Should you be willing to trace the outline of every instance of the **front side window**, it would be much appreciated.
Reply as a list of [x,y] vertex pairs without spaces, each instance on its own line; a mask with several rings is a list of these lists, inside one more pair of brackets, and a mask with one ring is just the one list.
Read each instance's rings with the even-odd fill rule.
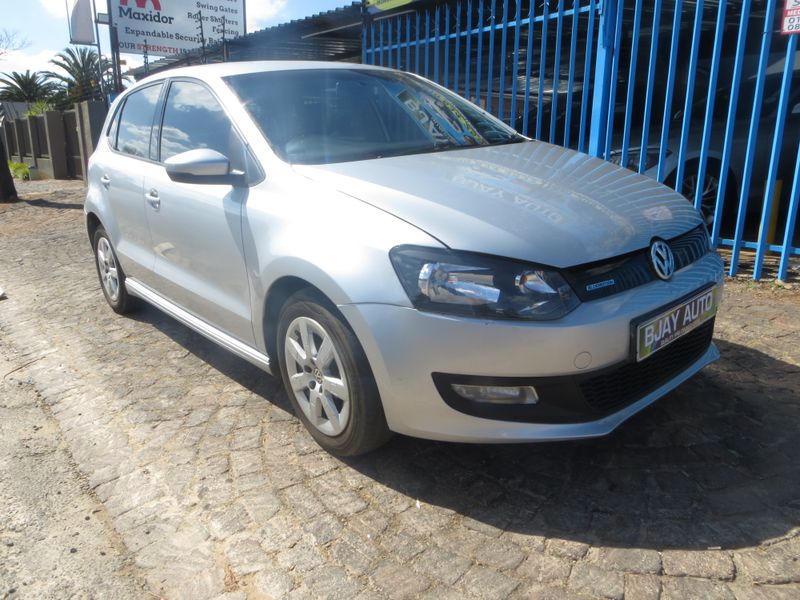
[[128,96],[122,109],[118,129],[116,149],[123,153],[142,158],[150,158],[150,149],[151,135],[156,109],[163,84],[157,84],[135,91]]
[[526,140],[511,128],[466,100],[420,78],[400,72],[339,68],[261,72],[227,77],[226,81],[240,99],[278,156],[287,162],[301,164],[322,164],[508,143]]
[[185,81],[172,82],[166,102],[160,141],[160,161],[164,161],[175,155],[192,150],[206,148],[214,150],[226,156],[235,168],[240,167],[243,146],[221,106],[208,89],[201,84]]

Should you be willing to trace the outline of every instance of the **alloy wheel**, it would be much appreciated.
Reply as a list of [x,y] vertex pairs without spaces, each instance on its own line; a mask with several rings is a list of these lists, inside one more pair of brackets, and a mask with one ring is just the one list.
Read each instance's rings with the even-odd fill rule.
[[96,252],[101,282],[107,295],[112,302],[116,302],[119,298],[119,291],[120,287],[118,270],[112,248],[107,238],[101,237],[98,242]]
[[284,352],[291,391],[309,423],[323,434],[333,437],[342,433],[347,426],[351,408],[349,387],[342,361],[335,347],[331,336],[318,322],[308,317],[300,316],[291,322],[286,332],[284,343]]

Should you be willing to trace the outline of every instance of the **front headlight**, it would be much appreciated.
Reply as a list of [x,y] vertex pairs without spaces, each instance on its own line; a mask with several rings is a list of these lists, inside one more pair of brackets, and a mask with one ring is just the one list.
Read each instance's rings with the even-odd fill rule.
[[[640,148],[630,148],[626,160],[626,164],[622,165],[622,152],[617,150],[610,152],[609,161],[613,163],[627,168],[633,171],[639,172],[640,158]],[[646,171],[656,166],[660,156],[659,149],[655,148],[650,148],[645,153],[645,164],[642,171]],[[665,153],[665,159],[672,154],[668,149]]]
[[558,319],[576,308],[580,302],[569,285],[559,273],[529,264],[477,254],[414,246],[399,246],[391,250],[390,257],[399,278],[412,303],[420,310],[487,318],[513,318],[544,321]]

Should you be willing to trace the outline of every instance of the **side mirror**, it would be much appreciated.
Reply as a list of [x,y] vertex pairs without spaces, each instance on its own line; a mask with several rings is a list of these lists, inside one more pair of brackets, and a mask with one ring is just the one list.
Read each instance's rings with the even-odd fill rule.
[[214,150],[203,148],[188,151],[174,156],[166,160],[164,164],[168,176],[174,181],[183,183],[237,185],[244,183],[244,174],[239,172],[232,172],[230,168],[230,161],[226,156]]

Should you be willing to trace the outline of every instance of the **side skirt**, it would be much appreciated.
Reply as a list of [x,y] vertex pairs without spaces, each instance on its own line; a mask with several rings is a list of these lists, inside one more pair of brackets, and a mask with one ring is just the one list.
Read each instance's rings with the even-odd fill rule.
[[149,288],[134,280],[127,278],[125,284],[129,293],[144,300],[210,340],[267,372],[273,374],[268,356],[212,326],[154,292]]

